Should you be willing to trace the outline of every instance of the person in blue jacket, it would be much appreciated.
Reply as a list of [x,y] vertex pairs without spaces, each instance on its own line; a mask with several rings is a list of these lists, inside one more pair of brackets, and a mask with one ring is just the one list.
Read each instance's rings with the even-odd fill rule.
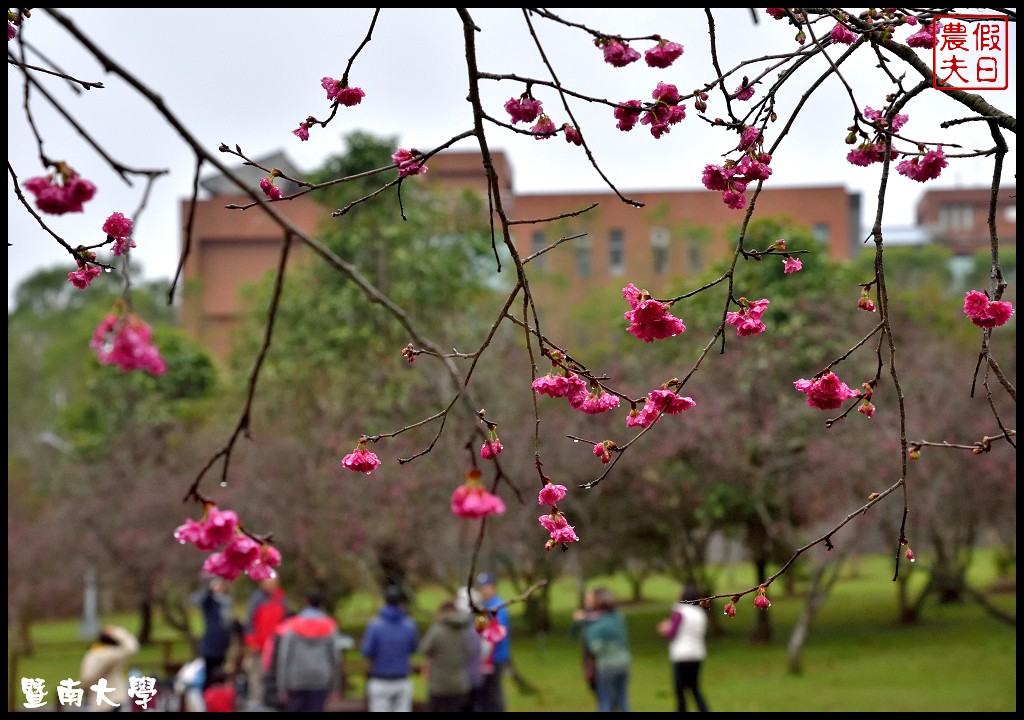
[[494,574],[485,572],[478,575],[476,584],[481,596],[483,609],[496,611],[495,617],[504,630],[504,636],[492,646],[490,656],[485,663],[485,672],[483,685],[480,695],[480,706],[474,709],[478,712],[506,712],[506,704],[504,690],[504,677],[510,668],[511,658],[511,629],[510,614],[505,602],[497,592],[497,580]]
[[369,712],[411,712],[413,704],[413,688],[411,656],[417,651],[419,639],[417,625],[404,610],[405,596],[400,587],[388,586],[384,593],[385,604],[377,615],[368,624],[361,641],[360,651],[370,664],[367,675],[366,692]]

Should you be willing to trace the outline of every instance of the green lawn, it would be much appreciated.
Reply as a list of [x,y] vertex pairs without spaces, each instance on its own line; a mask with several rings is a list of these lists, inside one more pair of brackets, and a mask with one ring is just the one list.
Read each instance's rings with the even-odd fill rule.
[[[847,711],[1014,712],[1016,708],[1016,628],[991,617],[975,604],[927,605],[917,626],[900,626],[896,621],[896,586],[889,581],[892,566],[883,558],[861,559],[840,583],[816,620],[805,649],[804,674],[795,677],[787,672],[787,641],[803,603],[799,596],[785,597],[779,584],[772,586],[770,615],[775,633],[771,643],[757,647],[748,642],[756,611],[748,597],[741,601],[736,618],[719,617],[722,634],[709,638],[709,656],[701,673],[705,694],[713,711]],[[507,685],[509,711],[590,711],[595,706],[581,675],[579,644],[568,637],[568,627],[576,599],[574,581],[558,582],[553,593],[554,630],[545,636],[527,637],[514,607],[513,652],[515,666],[530,686]],[[644,586],[644,602],[623,606],[629,623],[634,660],[631,681],[633,711],[674,711],[666,643],[653,631],[657,621],[666,616],[678,589],[672,580],[655,577]],[[64,677],[75,677],[84,645],[78,644],[62,652],[42,651],[19,662],[13,688],[17,708],[21,708],[20,677],[44,677],[50,689]],[[377,605],[372,597],[360,597],[339,608],[338,617],[343,629],[357,637]],[[36,625],[33,637],[38,642],[77,640],[77,620]],[[424,627],[441,596],[439,591],[423,590],[418,597],[416,616]],[[136,664],[146,671],[160,667],[160,649],[150,647],[142,651]],[[993,581],[990,565],[980,554],[972,581],[985,588]],[[1000,607],[1015,614],[1016,590],[989,595]],[[604,582],[626,598],[626,584],[614,577]],[[180,661],[188,658],[185,646],[176,646],[173,658]],[[423,684],[417,679],[417,698],[425,698]],[[354,694],[362,693],[361,683],[355,681]],[[132,628],[133,617],[123,619]]]

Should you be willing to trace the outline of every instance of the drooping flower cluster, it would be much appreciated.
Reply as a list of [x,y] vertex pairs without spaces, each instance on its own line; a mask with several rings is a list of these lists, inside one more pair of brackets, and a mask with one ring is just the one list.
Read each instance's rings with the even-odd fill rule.
[[547,481],[538,494],[538,503],[543,505],[556,506],[567,494],[567,490],[566,486],[557,484]]
[[650,391],[646,397],[642,409],[632,409],[627,417],[626,426],[646,428],[655,422],[662,414],[677,415],[695,406],[695,402],[690,396],[681,396],[676,392],[667,388],[673,385],[678,385],[678,381],[673,380],[658,389]]
[[366,448],[366,440],[361,439],[354,451],[346,455],[342,460],[342,466],[354,472],[362,472],[368,475],[375,470],[381,463],[377,455]]
[[276,548],[265,542],[259,542],[243,532],[236,513],[230,510],[220,510],[215,504],[207,502],[204,506],[204,515],[198,522],[190,518],[174,531],[174,537],[182,544],[192,543],[200,550],[211,553],[203,563],[203,571],[232,581],[244,573],[256,581],[276,576],[275,568],[281,565],[281,554]]
[[[538,378],[533,381],[532,386],[537,393],[555,398],[571,398],[576,395],[587,391],[587,385],[586,381],[574,373],[554,368],[549,374]],[[566,374],[555,374],[562,372]]]
[[309,130],[311,126],[311,123],[307,121],[302,121],[296,129],[292,131],[294,135],[304,142],[309,140]]
[[502,452],[503,446],[500,439],[497,434],[495,426],[489,426],[488,433],[488,437],[482,445],[480,451],[481,458],[486,459],[492,459]]
[[97,190],[93,183],[83,178],[64,163],[57,163],[53,172],[49,175],[31,178],[24,183],[24,187],[35,195],[37,208],[44,213],[59,215],[72,212],[83,212],[85,203],[93,198]]
[[758,593],[754,600],[754,605],[758,608],[763,610],[771,606],[771,603],[766,594],[766,588],[762,586],[758,588]]
[[900,162],[897,167],[897,171],[902,175],[918,182],[924,182],[938,178],[944,168],[948,166],[941,144],[935,149],[928,152]]
[[617,445],[609,439],[593,445],[593,452],[605,465],[611,461],[611,450]]
[[907,37],[906,44],[910,47],[925,49],[930,49],[934,48],[936,38],[942,27],[941,22],[936,22],[929,24],[922,24],[919,30]]
[[542,113],[538,118],[536,124],[530,127],[530,132],[534,135],[536,140],[542,140],[551,138],[557,133],[557,129],[552,119],[546,114]]
[[509,114],[513,124],[520,122],[534,122],[543,111],[541,101],[535,99],[528,95],[524,94],[518,98],[513,97],[506,101],[504,108]]
[[455,489],[451,498],[451,512],[458,517],[468,519],[478,519],[504,513],[506,508],[501,498],[487,490],[482,484],[480,471],[474,468],[466,472],[464,478],[464,483]]
[[651,67],[660,68],[667,68],[684,53],[684,49],[681,44],[661,39],[656,46],[647,50],[644,55],[647,65]]
[[871,401],[873,394],[873,386],[869,383],[862,383],[863,391],[861,394],[861,402],[858,406],[857,411],[860,413],[865,415],[870,418],[873,417],[876,407]]
[[769,299],[763,299],[751,301],[741,297],[738,301],[742,309],[735,312],[727,312],[725,321],[737,329],[737,336],[744,337],[758,334],[765,331],[766,327],[761,318],[770,303]]
[[478,616],[474,624],[474,628],[484,641],[493,645],[502,641],[507,634],[507,630],[498,619],[496,615],[488,613]]
[[398,168],[400,177],[406,177],[426,173],[428,169],[425,163],[420,158],[423,156],[415,150],[400,148],[392,155],[392,160]]
[[763,136],[757,128],[745,126],[740,130],[741,138],[737,147],[743,154],[739,160],[729,159],[722,165],[706,164],[702,174],[702,183],[707,189],[721,192],[723,201],[730,209],[742,209],[746,204],[745,190],[751,182],[768,179],[773,172],[770,166],[771,154],[762,151]]
[[629,46],[627,42],[611,38],[602,37],[595,40],[595,45],[602,49],[605,62],[615,67],[624,67],[640,59],[641,56],[639,52]]
[[569,404],[572,408],[591,415],[600,414],[618,407],[621,398],[608,392],[599,383],[592,383],[589,389],[578,393],[568,398]]
[[858,302],[858,308],[872,313],[875,309],[875,304],[869,294],[869,290],[867,286],[861,288],[862,290]]
[[551,550],[557,545],[565,543],[574,542],[579,540],[573,526],[570,526],[565,516],[555,508],[552,508],[551,512],[545,515],[541,515],[538,519],[540,523],[549,534],[549,538],[545,544],[545,550]]
[[78,289],[85,289],[91,284],[92,280],[100,275],[102,271],[100,267],[92,264],[90,261],[95,261],[96,257],[93,251],[79,251],[82,258],[77,260],[77,270],[68,273],[68,281]]
[[852,389],[843,382],[833,372],[827,372],[819,378],[813,380],[801,379],[794,382],[795,389],[808,395],[805,405],[824,410],[832,410],[841,407],[845,400],[853,398],[860,397],[860,393]]
[[669,311],[671,304],[661,302],[652,298],[646,290],[640,290],[630,283],[623,289],[623,296],[632,308],[623,315],[628,324],[628,331],[637,338],[649,343],[655,340],[669,338],[685,332],[686,328],[681,319],[672,315]]
[[991,301],[985,293],[974,290],[966,292],[963,308],[964,312],[977,327],[990,328],[1003,325],[1011,318],[1014,312],[1011,302],[1005,301]]
[[613,115],[617,121],[617,128],[622,131],[631,131],[640,118],[642,111],[642,104],[640,100],[630,100],[620,103],[620,107],[616,107],[613,111]]
[[283,193],[281,189],[276,186],[274,182],[276,176],[273,170],[270,175],[261,179],[259,185],[263,192],[271,200],[278,200],[283,197]]
[[658,138],[670,131],[671,127],[686,118],[685,105],[680,103],[681,97],[675,85],[659,82],[652,92],[653,103],[645,108],[639,100],[631,100],[623,102],[612,111],[617,121],[617,128],[624,131],[632,130],[638,121],[644,125],[649,125],[653,137]]
[[108,238],[113,238],[115,242],[112,251],[115,256],[119,256],[127,252],[132,248],[137,247],[136,243],[130,238],[133,224],[132,220],[126,217],[121,212],[114,212],[107,218],[102,227],[103,232],[107,233]]
[[152,331],[149,325],[132,313],[121,309],[117,312],[110,313],[97,327],[90,342],[90,347],[95,351],[100,364],[118,366],[124,373],[133,370],[141,370],[155,376],[164,374],[167,369],[167,364],[152,341]]
[[754,96],[755,92],[755,88],[753,84],[749,84],[747,78],[744,78],[742,83],[734,90],[735,96],[737,100],[744,101],[748,100]]
[[344,86],[342,80],[337,80],[330,77],[323,77],[321,83],[322,87],[327,91],[327,99],[347,107],[351,107],[360,104],[362,99],[365,97],[365,93],[361,88]]
[[883,111],[874,109],[869,106],[864,107],[863,114],[868,120],[872,122],[873,126],[880,131],[889,130],[893,133],[897,133],[906,123],[909,119],[909,115],[905,114],[897,114],[893,115],[891,122],[886,118]]
[[574,144],[581,147],[583,141],[582,137],[577,128],[566,123],[564,123],[562,129],[564,132],[565,139],[567,143]]
[[856,41],[858,36],[844,25],[842,22],[837,22],[830,32],[830,38],[833,43],[838,44],[852,45]]

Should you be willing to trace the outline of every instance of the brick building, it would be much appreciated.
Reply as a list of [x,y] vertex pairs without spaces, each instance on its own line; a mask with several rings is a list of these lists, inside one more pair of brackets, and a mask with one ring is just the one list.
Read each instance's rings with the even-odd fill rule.
[[[536,259],[532,269],[557,280],[557,293],[539,282],[538,303],[549,305],[553,314],[598,289],[620,289],[628,281],[657,293],[668,283],[704,269],[708,264],[730,252],[742,213],[726,208],[718,193],[700,190],[625,193],[644,205],[640,209],[622,202],[612,193],[516,194],[511,166],[500,151],[494,157],[506,213],[518,220],[550,218],[595,204],[597,208],[583,215],[551,223],[514,225],[514,238],[521,255],[528,256],[562,237],[577,236],[567,246]],[[181,320],[186,331],[222,358],[230,347],[230,334],[241,313],[241,289],[277,266],[284,233],[260,210],[226,210],[225,205],[250,203],[221,176],[201,182],[209,197],[196,203],[191,243],[184,267],[185,289]],[[759,216],[788,216],[793,222],[807,227],[827,245],[832,260],[847,260],[861,251],[860,196],[841,186],[809,186],[805,187],[766,187],[757,199]],[[934,230],[935,241],[948,245],[957,254],[988,247],[985,219],[988,192],[981,190],[932,190],[925,193],[918,210],[919,223]],[[444,188],[486,188],[478,152],[447,152],[430,159],[430,172],[415,179]],[[327,211],[306,195],[273,207],[303,231],[312,234]],[[999,215],[1003,239],[1015,248],[1015,189],[1009,189]],[[282,154],[259,161],[298,177],[299,173]],[[236,171],[255,186],[264,173],[250,167]],[[190,201],[182,201],[182,243],[190,211]]]

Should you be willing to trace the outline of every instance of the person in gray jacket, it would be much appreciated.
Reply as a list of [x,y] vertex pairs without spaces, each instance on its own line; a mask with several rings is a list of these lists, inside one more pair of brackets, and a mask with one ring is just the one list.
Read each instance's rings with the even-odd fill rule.
[[469,668],[473,642],[479,647],[479,642],[470,635],[473,618],[471,614],[458,609],[454,601],[446,600],[440,605],[435,621],[428,627],[417,649],[424,657],[423,671],[427,677],[428,712],[466,712],[470,710],[471,682]]

